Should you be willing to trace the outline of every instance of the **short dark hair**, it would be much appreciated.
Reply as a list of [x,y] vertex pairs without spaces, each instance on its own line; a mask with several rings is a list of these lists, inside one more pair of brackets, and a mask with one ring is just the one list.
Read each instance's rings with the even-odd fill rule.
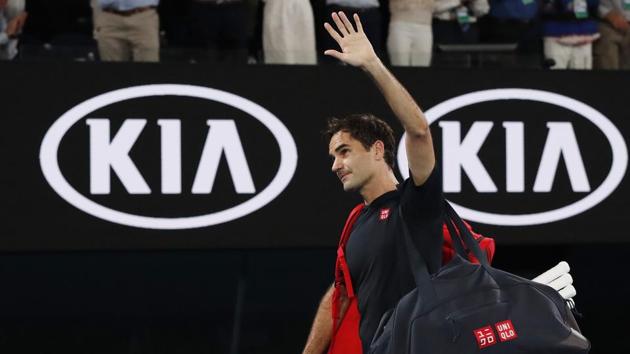
[[326,128],[323,132],[324,138],[328,141],[337,133],[341,131],[349,133],[351,137],[358,140],[368,151],[374,143],[378,140],[382,141],[384,145],[384,158],[386,163],[393,169],[395,165],[394,153],[395,145],[395,140],[392,128],[383,120],[371,114],[352,114],[341,118],[335,117],[329,117]]

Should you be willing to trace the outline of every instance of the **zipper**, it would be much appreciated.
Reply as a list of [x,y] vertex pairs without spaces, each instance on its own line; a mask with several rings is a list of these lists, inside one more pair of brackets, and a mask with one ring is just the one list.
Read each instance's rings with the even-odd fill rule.
[[504,301],[499,301],[493,303],[487,304],[480,307],[472,308],[462,313],[453,313],[447,316],[445,319],[449,325],[451,332],[452,336],[451,342],[454,343],[457,341],[461,334],[461,331],[457,325],[457,320],[468,316],[474,313],[481,311],[486,308],[495,306],[500,304],[504,304],[508,303]]

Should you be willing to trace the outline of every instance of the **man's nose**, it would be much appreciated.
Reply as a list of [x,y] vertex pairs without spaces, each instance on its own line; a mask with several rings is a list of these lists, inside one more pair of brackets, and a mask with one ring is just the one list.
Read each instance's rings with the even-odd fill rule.
[[336,158],[334,160],[331,168],[332,172],[336,173],[337,171],[341,169],[342,165],[340,159]]

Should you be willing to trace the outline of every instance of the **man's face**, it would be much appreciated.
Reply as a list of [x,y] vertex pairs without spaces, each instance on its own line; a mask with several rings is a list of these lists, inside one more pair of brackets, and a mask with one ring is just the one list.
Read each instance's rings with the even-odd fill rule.
[[360,191],[363,186],[369,182],[375,173],[376,161],[373,146],[369,151],[357,140],[352,137],[348,132],[340,131],[333,135],[329,144],[329,153],[334,159],[332,170],[339,178],[345,191]]

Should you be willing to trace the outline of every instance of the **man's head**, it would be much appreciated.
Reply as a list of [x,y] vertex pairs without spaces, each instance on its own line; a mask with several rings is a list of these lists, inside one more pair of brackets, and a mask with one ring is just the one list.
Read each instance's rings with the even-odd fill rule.
[[329,141],[329,153],[334,159],[332,169],[340,179],[346,191],[359,190],[373,178],[380,171],[394,169],[394,155],[395,141],[392,129],[382,120],[370,114],[357,114],[339,118],[330,118],[323,136]]

